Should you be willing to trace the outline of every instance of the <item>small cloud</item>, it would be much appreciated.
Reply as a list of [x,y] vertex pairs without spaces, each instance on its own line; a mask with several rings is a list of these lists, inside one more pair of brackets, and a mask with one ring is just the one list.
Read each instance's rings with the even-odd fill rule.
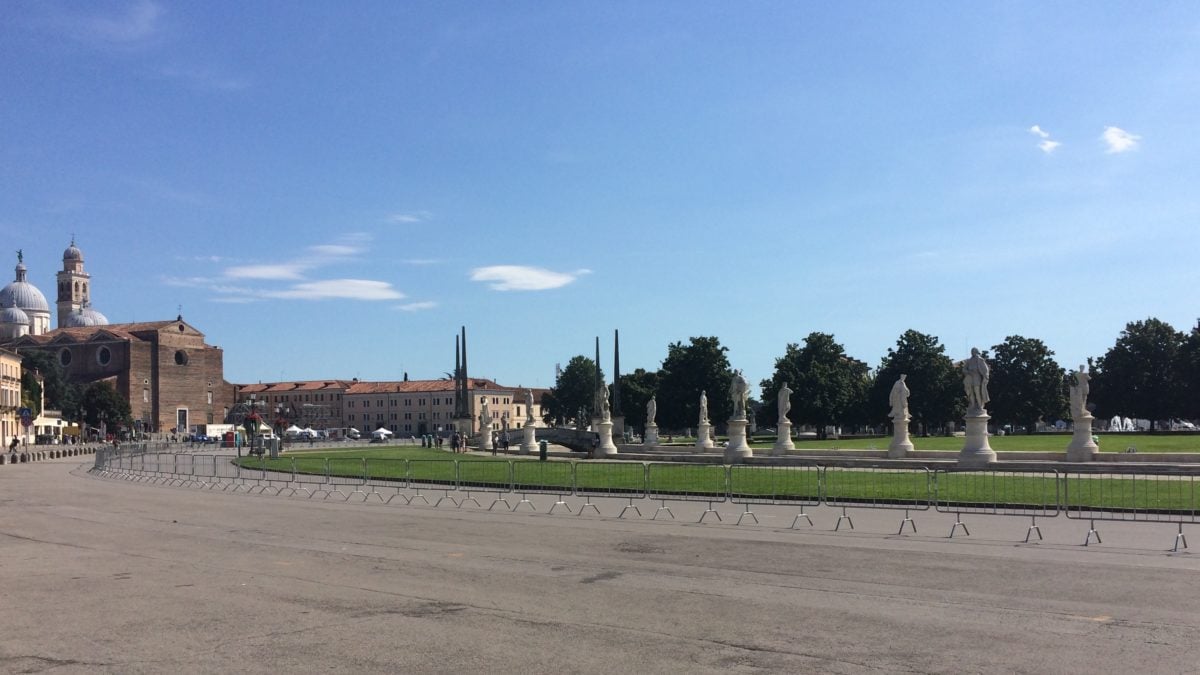
[[1027,130],[1028,132],[1044,140],[1038,143],[1037,147],[1047,154],[1054,152],[1057,148],[1061,146],[1061,142],[1050,140],[1050,134],[1039,126],[1035,124]]
[[432,214],[427,211],[417,211],[415,212],[399,213],[393,214],[387,217],[388,222],[400,224],[413,224],[427,221],[432,218]]
[[222,91],[226,92],[241,91],[250,88],[251,83],[248,79],[226,75],[205,68],[186,68],[174,66],[167,66],[159,69],[159,74],[165,78],[181,82],[195,89],[209,91]]
[[141,0],[131,4],[125,12],[115,15],[91,14],[64,14],[56,16],[51,19],[58,29],[81,41],[102,45],[132,45],[144,42],[156,36],[161,30],[162,11],[159,5],[149,0]]
[[578,270],[572,273],[555,272],[547,269],[526,266],[499,265],[473,269],[470,277],[472,281],[491,282],[489,286],[492,290],[503,291],[530,291],[554,289],[573,283],[580,275],[590,273],[590,270]]
[[1106,152],[1110,154],[1127,152],[1135,149],[1142,137],[1113,126],[1107,126],[1101,137],[1108,147]]
[[331,299],[345,299],[369,301],[388,300],[399,300],[405,298],[404,294],[393,288],[388,282],[356,279],[333,279],[295,284],[288,290],[262,292],[261,296],[282,299],[320,300]]
[[210,301],[213,302],[228,304],[249,304],[262,301],[257,298],[241,296],[225,296],[221,297],[211,298]]
[[438,306],[436,302],[432,301],[421,301],[398,305],[395,308],[402,311],[413,312],[432,309]]
[[443,261],[436,259],[404,259],[400,261],[403,264],[421,266],[439,264]]
[[1061,146],[1060,142],[1049,140],[1044,140],[1038,144],[1039,149],[1041,149],[1044,153],[1049,154]]
[[1029,132],[1041,138],[1045,139],[1049,138],[1049,133],[1041,129],[1040,126],[1036,124],[1029,128]]
[[287,264],[276,264],[246,265],[227,268],[224,272],[226,277],[245,279],[276,280],[294,280],[303,278],[301,273],[307,268],[300,264],[289,263]]
[[317,255],[333,257],[343,257],[352,256],[362,252],[360,247],[338,244],[329,244],[327,245],[320,245],[310,246],[308,250]]

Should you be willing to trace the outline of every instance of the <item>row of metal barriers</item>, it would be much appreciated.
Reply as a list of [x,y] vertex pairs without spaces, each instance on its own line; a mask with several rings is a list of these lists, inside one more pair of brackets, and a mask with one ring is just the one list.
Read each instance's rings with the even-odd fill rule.
[[[418,499],[429,502],[426,492],[438,493],[436,505],[478,503],[476,496],[493,495],[489,511],[502,503],[513,511],[525,504],[534,509],[530,494],[557,495],[551,510],[570,507],[563,498],[570,495],[586,500],[579,510],[598,509],[591,498],[618,497],[629,499],[619,518],[631,510],[641,516],[634,499],[659,500],[656,516],[671,515],[669,501],[706,502],[700,523],[710,516],[722,519],[715,505],[728,502],[745,507],[737,522],[758,521],[751,507],[764,504],[800,507],[791,527],[811,519],[803,508],[822,504],[842,509],[835,530],[853,523],[848,508],[894,509],[905,512],[898,533],[917,526],[910,514],[931,509],[958,515],[949,536],[968,531],[962,513],[1030,517],[1026,541],[1033,535],[1042,536],[1036,519],[1061,515],[1092,522],[1084,543],[1101,540],[1094,521],[1129,521],[1179,524],[1174,547],[1187,546],[1182,524],[1197,522],[1200,511],[1198,475],[1163,470],[1116,473],[1111,470],[1001,469],[913,468],[827,465],[815,462],[792,465],[726,465],[665,462],[594,461],[548,462],[503,459],[447,460],[290,457],[272,459],[177,453],[106,450],[97,453],[94,471],[106,475],[207,488],[316,497],[411,502]],[[521,500],[510,506],[507,496],[518,496]]]

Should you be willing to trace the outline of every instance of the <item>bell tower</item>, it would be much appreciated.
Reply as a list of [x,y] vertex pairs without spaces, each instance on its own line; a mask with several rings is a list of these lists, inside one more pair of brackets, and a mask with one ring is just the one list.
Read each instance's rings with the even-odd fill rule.
[[67,326],[67,317],[74,312],[79,312],[86,306],[90,304],[90,275],[84,271],[84,260],[81,250],[76,246],[74,236],[72,236],[71,244],[63,253],[63,270],[57,273],[57,322],[59,328]]

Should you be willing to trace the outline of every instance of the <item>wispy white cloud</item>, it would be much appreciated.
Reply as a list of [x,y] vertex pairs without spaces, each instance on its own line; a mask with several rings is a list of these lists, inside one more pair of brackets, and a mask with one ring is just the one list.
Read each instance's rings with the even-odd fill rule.
[[489,289],[500,291],[533,291],[559,288],[575,281],[582,275],[589,274],[591,270],[581,269],[571,273],[557,272],[537,267],[508,265],[499,265],[476,268],[472,270],[470,278],[474,281],[489,282]]
[[191,68],[176,66],[167,66],[159,69],[158,74],[165,78],[181,82],[197,90],[227,92],[240,91],[250,88],[252,83],[249,79],[225,74],[206,68]]
[[404,259],[400,261],[403,264],[420,266],[440,264],[442,261],[438,259]]
[[306,265],[295,263],[286,263],[282,264],[268,264],[246,265],[225,268],[224,275],[231,278],[269,280],[295,280],[303,278],[303,272],[307,269]]
[[1142,136],[1133,134],[1118,127],[1112,126],[1106,126],[1100,138],[1108,145],[1106,152],[1110,154],[1127,152],[1136,149]]
[[344,299],[370,301],[387,300],[399,300],[405,298],[404,294],[392,287],[390,283],[381,281],[357,279],[332,279],[294,284],[291,288],[283,290],[265,291],[259,293],[264,297],[286,299],[315,300],[336,299]]
[[328,244],[326,245],[319,245],[311,246],[307,249],[313,253],[321,256],[336,257],[348,257],[363,252],[362,247],[342,244]]
[[400,224],[413,224],[427,221],[432,218],[432,214],[428,211],[423,211],[397,213],[389,215],[386,220],[389,222]]
[[1041,128],[1040,125],[1035,124],[1028,129],[1029,133],[1034,135],[1041,139],[1037,146],[1041,150],[1047,154],[1052,153],[1063,144],[1057,141],[1050,140],[1050,133]]
[[394,307],[400,311],[413,312],[432,309],[439,305],[433,301],[421,301],[398,305]]
[[83,42],[98,46],[128,47],[149,41],[161,33],[163,12],[161,7],[151,0],[138,0],[126,5],[121,12],[100,13],[95,11],[87,13],[50,10],[51,14],[47,19],[50,28]]

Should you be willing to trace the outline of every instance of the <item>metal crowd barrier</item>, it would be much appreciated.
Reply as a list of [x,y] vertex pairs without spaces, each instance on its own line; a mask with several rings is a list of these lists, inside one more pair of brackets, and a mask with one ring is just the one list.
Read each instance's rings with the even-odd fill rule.
[[1094,536],[1098,544],[1102,542],[1094,521],[1121,521],[1177,523],[1177,530],[1173,551],[1178,551],[1180,544],[1188,548],[1182,525],[1197,522],[1198,490],[1200,486],[1196,475],[1188,473],[1140,473],[1093,472],[1077,470],[1067,473],[1064,488],[1064,508],[1068,519],[1089,520],[1090,526],[1083,545],[1088,546]]
[[847,507],[904,510],[905,514],[901,522],[898,534],[903,533],[905,525],[911,525],[915,534],[916,530],[915,522],[910,516],[911,511],[927,511],[934,502],[931,473],[927,468],[882,468],[877,466],[848,468],[827,466],[822,470],[822,501],[830,506],[840,506],[842,510],[834,529],[838,530],[844,519],[853,530],[853,522],[847,511]]
[[416,459],[407,461],[408,470],[407,477],[410,487],[416,488],[416,493],[411,499],[419,498],[428,504],[428,500],[420,491],[422,485],[436,486],[444,493],[433,506],[439,506],[444,501],[449,501],[457,506],[461,505],[449,492],[457,490],[458,468],[459,462],[455,460],[430,460]]
[[618,518],[623,518],[626,512],[631,509],[641,518],[640,509],[633,503],[634,499],[646,498],[647,492],[647,466],[641,463],[613,461],[590,461],[575,464],[575,472],[574,495],[585,498],[585,504],[581,506],[578,515],[582,515],[589,506],[600,514],[598,507],[590,501],[592,497],[620,496],[628,499],[627,505],[622,508]]
[[757,525],[758,520],[749,507],[753,504],[786,505],[798,506],[800,511],[791,524],[792,529],[803,518],[813,525],[811,518],[803,507],[819,505],[821,497],[821,468],[816,465],[780,466],[754,466],[739,464],[729,466],[729,498],[732,503],[745,505],[745,509],[736,523],[740,525],[745,516],[750,516]]
[[969,537],[969,530],[960,518],[963,513],[1009,516],[1027,516],[1032,518],[1024,542],[1028,543],[1032,534],[1037,533],[1039,540],[1043,538],[1037,522],[1038,517],[1056,517],[1060,511],[1061,491],[1060,474],[1051,468],[1043,471],[986,469],[978,470],[938,469],[935,473],[936,508],[939,512],[956,514],[956,521],[950,532],[951,539],[960,526]]
[[[370,488],[370,492],[364,496],[364,502],[373,496],[378,498],[383,504],[390,504],[392,500],[399,498],[407,505],[412,501],[401,491],[408,488],[409,482],[409,472],[408,461],[404,459],[365,459],[365,474],[367,478],[365,488]],[[384,494],[389,494],[385,500]]]
[[682,501],[706,501],[708,505],[699,520],[701,524],[709,513],[716,514],[718,521],[722,521],[720,514],[713,506],[718,503],[724,503],[728,497],[728,467],[721,465],[702,464],[648,463],[646,470],[647,497],[660,500],[660,506],[652,519],[656,519],[664,511],[674,519],[674,515],[666,505],[667,499]]
[[512,461],[512,491],[521,495],[521,500],[511,509],[516,510],[523,504],[528,504],[532,510],[537,510],[527,494],[536,493],[555,495],[557,499],[548,512],[553,514],[555,507],[562,506],[571,512],[570,506],[565,502],[564,497],[573,494],[575,483],[575,462]]
[[480,460],[476,461],[458,461],[458,489],[466,495],[459,503],[460,507],[468,501],[474,502],[478,506],[482,505],[472,496],[472,492],[483,492],[496,495],[487,510],[493,509],[498,503],[504,503],[507,508],[512,508],[503,495],[512,491],[513,481],[513,473],[512,462],[508,460]]

